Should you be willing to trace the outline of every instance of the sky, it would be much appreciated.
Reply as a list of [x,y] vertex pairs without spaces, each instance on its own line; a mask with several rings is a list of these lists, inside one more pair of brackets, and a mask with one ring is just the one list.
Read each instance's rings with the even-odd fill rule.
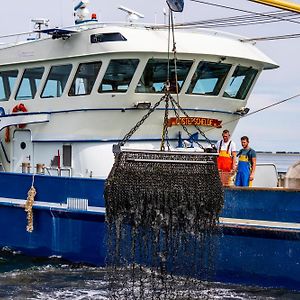
[[[250,137],[250,146],[259,151],[300,151],[300,97],[241,119],[232,137],[239,147],[241,136],[246,135]],[[284,40],[257,42],[257,47],[274,60],[281,67],[275,70],[264,71],[258,80],[247,105],[252,112],[300,93],[300,38]],[[11,0],[6,2],[1,15],[1,35],[30,31],[33,29],[33,23],[29,20],[37,18],[46,18],[50,20],[50,27],[61,26],[69,26],[73,24],[73,6],[80,1],[58,0],[28,0],[24,1],[16,0]],[[143,23],[164,23],[164,11],[167,7],[165,0],[112,0],[108,1],[90,0],[89,11],[96,13],[100,22],[126,22],[126,14],[118,9],[120,5],[130,8],[144,15]],[[244,12],[227,9],[194,2],[190,0],[185,0],[185,7],[183,13],[175,13],[175,22],[188,22],[244,15]],[[220,30],[237,34],[250,38],[257,37],[274,36],[287,34],[300,33],[300,14],[298,24],[284,21],[271,24],[220,28]],[[211,4],[215,3],[221,5],[259,13],[264,13],[280,10],[245,0],[204,0]],[[300,0],[289,0],[299,4]]]

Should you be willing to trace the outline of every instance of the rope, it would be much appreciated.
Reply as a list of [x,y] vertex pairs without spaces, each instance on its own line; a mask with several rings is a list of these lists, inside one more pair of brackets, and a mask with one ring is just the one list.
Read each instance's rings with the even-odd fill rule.
[[[278,105],[288,101],[291,100],[296,99],[294,98],[300,97],[300,93],[295,95],[294,95],[285,99],[281,100],[270,105],[264,107],[252,112],[245,115],[242,115],[234,119],[227,122],[223,123],[223,125],[230,124],[228,123],[234,122],[242,118],[245,118],[255,114],[262,111]],[[205,130],[205,132],[207,132],[215,129],[216,128],[212,128]]]
[[31,233],[33,230],[33,213],[32,206],[33,208],[34,199],[36,194],[36,190],[34,187],[34,176],[33,174],[31,188],[29,189],[28,194],[27,200],[25,204],[25,212],[27,212],[27,224],[26,228],[27,232]]
[[190,1],[198,3],[212,6],[216,7],[225,8],[225,9],[237,11],[245,13],[251,13],[262,16],[267,16],[271,18],[273,18],[277,20],[289,22],[293,23],[300,24],[300,22],[294,21],[296,20],[287,19],[272,15],[268,15],[264,13],[254,12],[248,10],[240,9],[224,5],[213,3],[208,2],[199,0],[190,0]]
[[168,59],[167,70],[167,81],[166,88],[168,92],[170,85],[170,43],[171,37],[170,39],[171,33],[170,35],[171,25],[170,27],[171,19],[171,15],[172,11],[170,10],[169,9],[168,26],[168,44],[167,53],[168,57],[167,61]]
[[178,87],[178,83],[177,66],[177,53],[175,37],[174,23],[173,14],[173,13],[170,9],[171,15],[171,22],[172,36],[173,46],[172,50],[174,59],[174,63],[175,81],[175,88],[177,101],[179,104],[179,97],[178,93],[179,93]]
[[295,33],[293,34],[280,35],[274,36],[257,37],[245,39],[240,40],[244,42],[248,42],[257,41],[255,42],[264,41],[273,41],[280,40],[291,39],[300,38],[300,33]]
[[[209,19],[189,22],[179,23],[175,23],[175,28],[206,28],[227,27],[243,26],[252,25],[269,24],[274,23],[283,22],[283,18],[289,18],[284,20],[296,19],[300,18],[299,14],[292,12],[285,12],[272,11],[266,12],[263,16],[253,13],[249,13],[245,15],[235,15],[230,17],[222,18]],[[155,26],[152,26],[152,28],[157,29],[166,27],[166,25],[159,25]],[[282,18],[280,20],[274,18],[274,16]]]
[[287,98],[279,101],[270,105],[264,107],[255,111],[244,116],[241,117],[247,117],[254,114],[267,109],[278,105],[293,99],[298,97],[300,96],[300,92],[299,94],[297,94],[293,96]]

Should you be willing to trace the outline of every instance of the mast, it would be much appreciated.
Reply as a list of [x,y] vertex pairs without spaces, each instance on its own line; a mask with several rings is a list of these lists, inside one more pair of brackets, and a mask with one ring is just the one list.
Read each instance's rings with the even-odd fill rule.
[[289,1],[279,0],[249,0],[249,1],[258,3],[262,4],[267,5],[278,8],[295,12],[300,13],[300,4],[294,3]]

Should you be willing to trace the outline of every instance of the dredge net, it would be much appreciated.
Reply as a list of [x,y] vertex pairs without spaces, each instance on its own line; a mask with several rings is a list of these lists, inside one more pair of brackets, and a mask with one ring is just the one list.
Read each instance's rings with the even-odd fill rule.
[[[107,179],[105,188],[106,210],[106,220],[108,228],[107,244],[108,248],[107,265],[112,267],[112,280],[118,276],[118,268],[129,267],[132,271],[132,281],[137,285],[139,281],[137,277],[143,265],[151,270],[151,278],[159,276],[162,280],[171,274],[182,275],[188,278],[207,278],[213,275],[214,264],[219,235],[217,228],[219,214],[223,206],[223,191],[222,186],[216,165],[216,154],[200,153],[149,151],[131,151],[123,150],[116,154],[115,163]],[[137,286],[133,290],[138,290]]]
[[222,186],[215,161],[215,155],[204,153],[133,151],[122,151],[116,155],[115,162],[106,182],[105,192],[107,223],[114,223],[117,219],[137,227],[142,226],[158,226],[166,230],[177,230],[188,233],[197,233],[202,230],[214,227],[218,219],[219,214],[223,206],[223,195]]

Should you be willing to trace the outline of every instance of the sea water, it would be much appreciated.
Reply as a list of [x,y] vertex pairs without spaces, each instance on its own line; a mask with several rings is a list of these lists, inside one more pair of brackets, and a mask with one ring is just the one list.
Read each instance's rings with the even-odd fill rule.
[[181,278],[172,278],[170,286],[165,281],[162,287],[159,286],[160,278],[155,284],[157,290],[153,291],[153,282],[146,281],[148,277],[146,273],[144,277],[138,284],[143,284],[143,292],[135,290],[137,283],[132,283],[129,279],[130,275],[128,270],[118,271],[119,280],[112,287],[107,268],[102,268],[83,265],[76,265],[67,263],[57,258],[41,259],[27,257],[20,254],[11,252],[6,249],[0,252],[0,299],[6,300],[39,299],[45,300],[60,299],[80,300],[97,299],[124,299],[129,300],[137,299],[148,300],[165,299],[192,300],[197,299],[201,300],[212,299],[236,299],[240,300],[245,299],[300,299],[300,293],[276,289],[268,289],[235,285],[230,285],[201,281],[186,282]]
[[300,161],[300,153],[295,153],[287,152],[289,153],[283,152],[277,153],[261,152],[257,152],[257,163],[261,163],[274,164],[276,167],[278,173],[286,173],[291,166],[297,162]]
[[[103,299],[140,299],[144,300],[169,299],[187,300],[202,299],[282,299],[300,299],[300,293],[284,290],[224,284],[215,282],[195,281],[187,281],[179,277],[165,278],[163,282],[159,277],[152,277],[149,281],[149,270],[143,269],[138,277],[139,282],[133,282],[131,278],[132,270],[128,269],[119,269],[113,276],[113,285],[111,273],[115,270],[85,265],[72,264],[55,257],[45,259],[28,257],[24,256],[9,249],[1,249],[0,254],[0,299],[8,300],[37,299],[70,299],[74,300]],[[300,154],[290,154],[258,153],[257,159],[258,163],[274,163],[279,172],[286,172],[291,165],[300,160]]]

